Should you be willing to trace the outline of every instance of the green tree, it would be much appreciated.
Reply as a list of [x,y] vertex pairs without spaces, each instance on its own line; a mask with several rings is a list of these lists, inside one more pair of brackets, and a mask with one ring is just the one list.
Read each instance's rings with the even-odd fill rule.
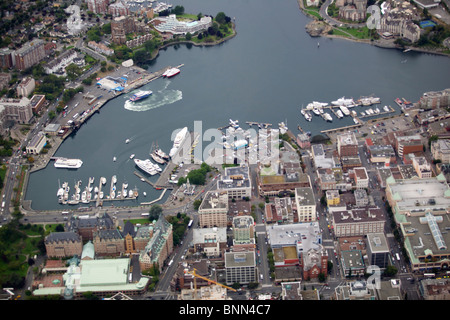
[[149,221],[158,220],[163,211],[162,207],[160,205],[156,204],[150,208],[149,215]]
[[218,22],[220,24],[222,24],[226,23],[226,16],[224,12],[219,12],[216,16],[214,20]]

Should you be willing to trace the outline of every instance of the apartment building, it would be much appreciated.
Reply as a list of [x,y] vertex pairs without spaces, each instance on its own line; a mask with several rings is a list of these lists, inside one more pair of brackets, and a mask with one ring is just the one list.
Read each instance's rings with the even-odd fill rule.
[[27,97],[31,94],[32,94],[35,88],[35,81],[33,78],[29,77],[25,77],[19,84],[17,87],[17,95],[19,98],[23,97]]
[[121,0],[118,0],[118,1],[108,6],[108,13],[114,17],[122,16],[126,16],[130,15],[130,12],[129,5],[125,2]]
[[96,14],[104,14],[108,12],[108,7],[109,1],[107,0],[86,0],[88,7],[88,11],[90,11]]
[[431,145],[431,152],[434,160],[441,160],[442,163],[450,163],[450,140],[446,139],[440,139],[436,141],[434,141]]
[[223,227],[227,227],[228,201],[228,191],[208,191],[205,196],[198,210],[199,222],[199,227],[202,228]]
[[126,34],[137,31],[136,30],[136,26],[133,17],[121,16],[120,17],[113,18],[115,19],[111,22],[111,30],[112,42],[118,44],[125,44],[127,40],[126,35]]
[[33,116],[31,104],[30,100],[26,97],[22,97],[21,99],[0,99],[0,107],[4,107],[2,112],[5,120],[13,121],[17,123],[24,124],[28,124]]
[[354,178],[355,184],[355,188],[357,189],[361,189],[368,188],[369,186],[369,177],[367,173],[367,171],[365,167],[358,167],[353,169],[353,173],[352,174]]
[[16,68],[22,71],[27,69],[33,66],[41,61],[45,56],[44,41],[39,39],[34,40],[26,43],[20,49],[16,50],[14,55],[15,63]]
[[255,239],[254,220],[252,216],[247,215],[245,216],[240,216],[234,217],[232,222],[233,234],[233,244],[255,244]]
[[303,188],[295,188],[295,198],[297,210],[298,220],[300,222],[309,222],[316,221],[317,217],[316,210],[316,202],[313,191],[311,187],[307,187]]
[[441,108],[445,108],[449,106],[450,106],[450,87],[449,89],[445,89],[441,91],[432,91],[424,93],[420,99],[419,100],[418,104],[420,108],[428,109],[429,108],[436,109]]
[[227,246],[227,239],[226,228],[215,228],[195,228],[193,231],[193,244],[194,252],[204,253],[208,257],[221,257]]

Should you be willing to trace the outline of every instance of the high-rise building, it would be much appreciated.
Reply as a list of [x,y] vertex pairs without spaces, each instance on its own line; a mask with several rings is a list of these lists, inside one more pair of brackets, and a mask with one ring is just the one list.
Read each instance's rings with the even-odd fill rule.
[[118,44],[125,44],[127,40],[126,38],[126,34],[130,33],[135,31],[136,27],[133,18],[124,16],[119,16],[121,17],[116,17],[111,23],[111,28],[112,42]]
[[14,56],[16,68],[20,70],[25,70],[40,62],[45,56],[44,41],[39,39],[38,39],[25,43],[21,48],[16,51]]
[[87,0],[88,10],[89,11],[90,11],[97,14],[101,13],[103,14],[107,13],[108,9],[108,4],[109,4],[108,0]]

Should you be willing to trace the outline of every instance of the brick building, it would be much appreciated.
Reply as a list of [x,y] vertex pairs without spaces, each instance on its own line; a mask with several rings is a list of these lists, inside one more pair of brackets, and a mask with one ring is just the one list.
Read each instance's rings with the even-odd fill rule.
[[27,69],[40,62],[45,56],[44,42],[45,41],[38,39],[25,43],[20,49],[16,50],[14,57],[16,68],[22,71]]
[[46,248],[47,256],[50,258],[61,258],[70,257],[76,255],[82,256],[81,255],[83,248],[82,239],[80,235],[74,232],[54,232],[45,237],[44,243]]

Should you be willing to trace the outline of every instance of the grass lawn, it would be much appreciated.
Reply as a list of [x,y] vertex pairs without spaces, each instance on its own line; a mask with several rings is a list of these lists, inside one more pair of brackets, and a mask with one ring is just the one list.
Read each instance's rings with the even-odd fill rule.
[[347,34],[350,34],[354,37],[358,39],[370,39],[369,29],[365,26],[366,27],[356,29],[352,28],[340,27],[333,30],[333,34],[338,35],[346,36],[350,36]]

